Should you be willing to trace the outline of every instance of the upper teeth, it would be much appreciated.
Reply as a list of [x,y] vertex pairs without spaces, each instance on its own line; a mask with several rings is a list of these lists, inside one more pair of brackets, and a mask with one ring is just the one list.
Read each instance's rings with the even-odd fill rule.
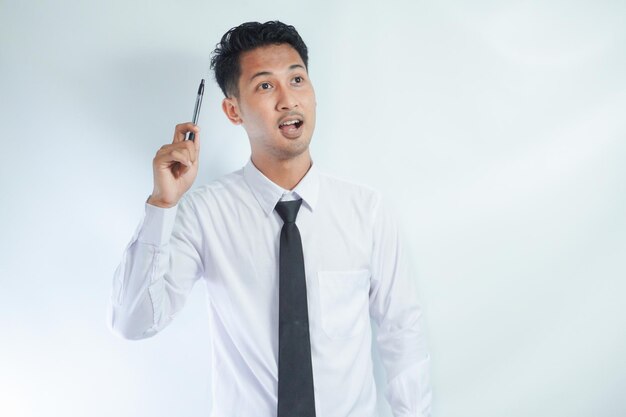
[[299,122],[299,120],[290,120],[292,121],[283,122],[282,125],[291,125]]

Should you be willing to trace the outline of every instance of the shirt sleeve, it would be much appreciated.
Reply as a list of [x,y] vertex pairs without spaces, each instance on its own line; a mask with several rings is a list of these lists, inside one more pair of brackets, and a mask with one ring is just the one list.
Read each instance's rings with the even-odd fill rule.
[[421,308],[417,300],[415,277],[411,274],[408,256],[395,218],[379,197],[373,221],[372,279],[370,291],[370,315],[378,326],[377,343],[381,359],[387,374],[387,389],[385,393],[395,417],[430,417],[432,396],[430,381],[430,357],[428,352]]
[[200,232],[197,215],[189,202],[183,197],[176,207],[168,208],[161,208],[146,203],[144,215],[128,245],[123,253],[121,261],[114,273],[110,321],[111,328],[123,337],[129,339],[140,339],[152,336],[168,325],[174,317],[182,308],[193,286],[203,273]]

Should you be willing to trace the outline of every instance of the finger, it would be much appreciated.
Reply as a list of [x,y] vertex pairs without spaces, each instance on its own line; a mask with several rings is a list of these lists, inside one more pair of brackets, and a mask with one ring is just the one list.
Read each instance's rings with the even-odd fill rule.
[[184,141],[162,146],[157,152],[157,156],[161,157],[161,161],[172,162],[168,159],[172,152],[176,150],[183,153],[188,161],[194,162],[196,158],[196,149],[193,141]]
[[177,143],[183,141],[184,141],[186,133],[186,127],[185,127],[187,123],[182,123],[184,124],[178,124],[175,126],[175,130],[172,143]]
[[195,146],[196,154],[196,158],[200,157],[199,156],[200,146],[200,137],[199,133],[200,132],[196,133],[194,141],[193,141]]
[[170,155],[171,159],[169,162],[178,162],[188,167],[192,166],[192,162],[189,153],[190,152],[186,149],[176,149],[172,151]]
[[[193,140],[190,141],[192,142],[196,141],[195,140],[199,135],[200,128],[196,125],[192,125],[190,132],[193,132]],[[190,138],[191,138],[191,133],[187,136]]]
[[195,125],[191,122],[183,123],[176,125],[174,134],[173,143],[181,142],[184,141],[188,132],[194,132],[195,135],[199,131],[199,127]]
[[160,150],[154,158],[154,162],[155,166],[162,168],[169,168],[173,163],[178,162],[183,165],[190,166],[191,162],[187,151],[185,148],[184,152],[179,149],[174,148],[170,147]]
[[185,145],[185,149],[188,151],[190,160],[192,163],[196,162],[197,156],[197,146],[194,141],[188,140],[183,142],[183,145]]

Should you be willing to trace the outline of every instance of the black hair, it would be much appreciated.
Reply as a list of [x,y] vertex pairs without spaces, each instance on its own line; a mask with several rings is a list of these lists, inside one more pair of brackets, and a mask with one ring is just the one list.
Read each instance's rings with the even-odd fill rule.
[[304,42],[294,27],[278,21],[269,21],[264,23],[254,22],[247,22],[231,29],[225,33],[213,52],[211,59],[211,68],[214,72],[216,81],[226,97],[230,95],[238,96],[238,81],[241,74],[240,61],[240,54],[263,46],[275,44],[289,44],[298,52],[308,71],[308,50]]

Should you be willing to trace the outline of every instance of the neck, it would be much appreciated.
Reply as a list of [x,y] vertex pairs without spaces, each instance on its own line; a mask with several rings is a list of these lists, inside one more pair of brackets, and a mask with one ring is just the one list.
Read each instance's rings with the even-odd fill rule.
[[310,169],[312,162],[309,151],[307,150],[296,157],[284,160],[268,159],[253,154],[251,158],[254,165],[270,180],[281,187],[287,190],[292,190],[300,181]]

